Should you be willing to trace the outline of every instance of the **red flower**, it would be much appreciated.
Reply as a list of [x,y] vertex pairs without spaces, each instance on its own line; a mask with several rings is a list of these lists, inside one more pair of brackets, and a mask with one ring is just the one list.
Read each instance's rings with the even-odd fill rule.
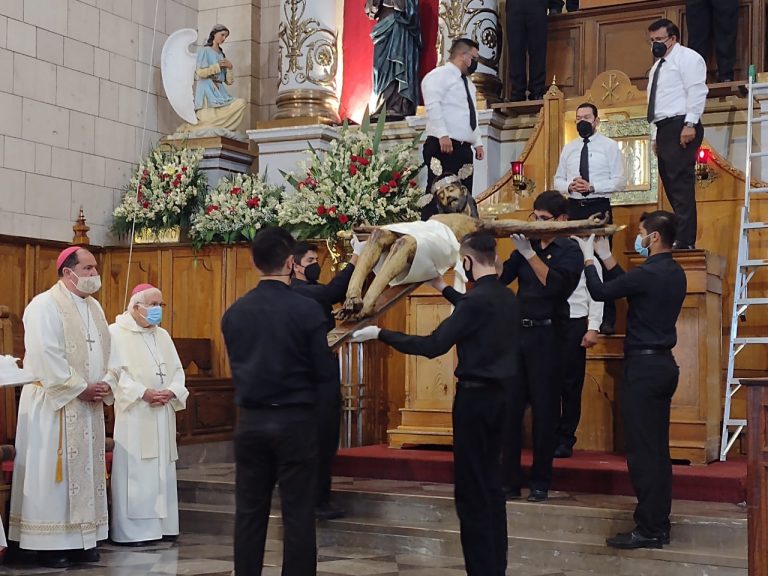
[[389,193],[390,192],[390,188],[389,185],[385,184],[382,184],[379,189],[379,191],[380,193],[385,195]]
[[373,154],[373,150],[369,148],[368,148],[364,150],[365,157],[366,156],[372,156]]
[[411,180],[409,183],[409,185],[411,188],[416,187],[417,183],[416,180]]
[[356,166],[353,164],[352,163],[349,167],[349,174],[352,176],[356,175],[358,171]]
[[181,171],[185,173],[187,172],[187,168],[186,166],[182,166],[181,169]]
[[359,160],[358,156],[352,154],[350,158],[351,162],[357,162]]
[[391,180],[389,183],[390,188],[397,188],[397,184],[396,180]]
[[348,216],[344,214],[340,214],[338,217],[339,222],[342,224],[346,224],[349,220]]
[[304,180],[304,184],[307,186],[314,188],[317,184],[316,180],[311,177],[312,176],[306,176],[308,177]]
[[149,171],[148,169],[144,169],[143,172],[143,176],[149,176]]
[[147,201],[144,201],[142,205],[144,209],[148,209],[150,205],[151,204]]
[[241,188],[239,187],[233,187],[231,190],[231,195],[236,195],[240,194],[241,190]]
[[219,210],[219,207],[216,205],[209,205],[206,210],[208,214],[210,214],[215,211]]
[[395,180],[399,180],[401,177],[401,173],[397,171],[393,173],[392,178]]
[[332,206],[327,209],[329,216],[334,217],[335,217],[337,211],[337,207],[333,206]]
[[139,188],[137,196],[137,200],[140,201],[144,200],[143,199],[143,194],[141,190],[141,188]]
[[252,197],[254,198],[250,198],[247,202],[248,207],[250,208],[254,208],[258,207],[260,203],[260,199],[257,197]]
[[358,162],[359,164],[364,166],[369,164],[369,160],[363,157],[359,157],[358,160]]
[[326,207],[322,204],[318,206],[316,210],[317,214],[321,216],[325,214],[326,212]]

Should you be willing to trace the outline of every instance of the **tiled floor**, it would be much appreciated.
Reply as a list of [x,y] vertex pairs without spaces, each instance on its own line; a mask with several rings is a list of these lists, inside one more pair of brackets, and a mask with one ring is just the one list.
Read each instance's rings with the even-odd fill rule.
[[[191,534],[181,536],[175,544],[164,543],[144,548],[128,548],[105,544],[100,546],[101,558],[99,563],[74,567],[64,570],[53,570],[39,567],[31,563],[16,563],[9,565],[0,565],[0,574],[10,576],[50,576],[67,573],[75,573],[79,576],[167,576],[171,575],[210,576],[230,576],[233,569],[231,537]],[[318,576],[464,576],[463,559],[411,554],[396,555],[364,549],[333,547],[320,547],[318,559]],[[278,541],[268,540],[263,576],[279,576],[282,544]],[[518,576],[546,576],[553,572],[518,564],[509,566],[508,574]],[[578,576],[578,572],[570,572],[567,576]]]

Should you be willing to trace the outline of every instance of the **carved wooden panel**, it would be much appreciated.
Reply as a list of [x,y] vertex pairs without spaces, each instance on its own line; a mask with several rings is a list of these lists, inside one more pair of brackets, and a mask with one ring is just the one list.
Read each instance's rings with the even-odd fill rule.
[[567,95],[583,93],[584,89],[583,81],[584,77],[583,71],[584,61],[584,27],[582,23],[550,30],[547,39],[547,71],[546,84],[551,83],[554,77],[559,88]]
[[596,75],[608,70],[616,69],[624,71],[633,83],[643,90],[646,86],[648,73],[654,61],[648,42],[647,26],[652,21],[664,15],[660,13],[652,13],[642,12],[610,17],[596,22],[597,60]]
[[[106,317],[109,323],[114,322],[116,315],[124,312],[132,290],[137,285],[143,283],[149,283],[160,288],[162,292],[165,287],[160,284],[160,266],[161,252],[159,247],[135,248],[131,256],[129,266],[129,251],[125,249],[111,251],[105,256],[104,265],[101,271],[103,286],[99,294]],[[169,298],[168,294],[163,297]]]
[[177,413],[177,431],[181,436],[182,441],[194,441],[196,437],[204,436],[207,441],[231,437],[236,420],[236,410],[234,402],[234,388],[230,379],[188,379],[186,384],[190,393],[185,411]]

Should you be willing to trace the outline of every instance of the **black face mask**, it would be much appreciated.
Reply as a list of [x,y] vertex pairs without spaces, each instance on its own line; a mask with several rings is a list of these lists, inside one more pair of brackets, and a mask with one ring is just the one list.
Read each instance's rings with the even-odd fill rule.
[[667,47],[664,42],[660,42],[654,41],[652,44],[652,53],[654,57],[659,58],[663,57],[667,51]]
[[593,124],[585,120],[580,120],[576,125],[577,131],[581,138],[588,138],[594,134],[594,128]]
[[467,71],[467,75],[470,75],[474,73],[477,69],[479,61],[479,58],[472,58],[471,62],[468,67]]
[[307,265],[304,269],[304,274],[308,283],[312,284],[316,284],[318,281],[320,276],[321,270],[319,263],[314,263]]
[[[469,282],[475,282],[475,280],[472,269],[472,260],[466,257],[462,264],[463,269]],[[469,268],[467,268],[466,264],[467,260],[469,263]]]

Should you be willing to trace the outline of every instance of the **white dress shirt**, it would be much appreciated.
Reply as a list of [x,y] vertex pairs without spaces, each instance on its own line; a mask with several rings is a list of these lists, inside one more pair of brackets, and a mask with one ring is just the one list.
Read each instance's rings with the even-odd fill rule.
[[[427,115],[426,134],[437,138],[448,136],[452,139],[473,144],[475,146],[482,146],[482,141],[478,126],[473,131],[470,125],[470,117],[466,91],[461,72],[453,63],[449,62],[444,65],[436,68],[429,72],[422,80],[422,92]],[[476,89],[472,81],[468,78],[468,86],[476,113],[477,119]]]
[[[654,123],[667,118],[684,115],[686,122],[698,123],[704,111],[708,89],[706,85],[706,76],[707,70],[705,60],[695,51],[676,42],[664,57],[665,61],[659,73],[654,112]],[[659,64],[659,58],[650,70],[647,91],[647,98],[649,100],[654,73]],[[655,140],[655,124],[652,129],[652,135]]]
[[[599,331],[602,322],[604,303],[596,301],[592,299],[586,285],[586,277],[583,271],[579,283],[574,291],[569,298],[568,302],[570,309],[570,318],[579,318],[588,317],[588,330],[592,330]],[[598,275],[602,281],[602,266],[596,265],[595,267]]]
[[557,190],[573,198],[582,198],[609,197],[613,192],[622,191],[626,185],[626,179],[624,165],[624,158],[617,143],[613,140],[598,133],[594,133],[589,139],[588,147],[589,155],[589,180],[595,191],[587,196],[577,192],[569,192],[568,187],[575,177],[580,175],[580,162],[583,139],[578,138],[566,144],[562,151],[555,176],[554,185]]

